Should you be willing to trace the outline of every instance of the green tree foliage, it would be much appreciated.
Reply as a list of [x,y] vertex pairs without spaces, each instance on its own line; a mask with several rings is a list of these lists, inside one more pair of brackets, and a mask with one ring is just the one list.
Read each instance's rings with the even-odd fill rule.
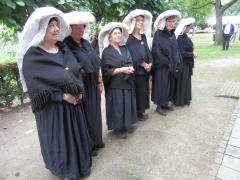
[[164,10],[164,3],[160,0],[127,0],[129,1],[121,0],[84,0],[80,1],[72,1],[67,3],[63,1],[62,5],[63,9],[68,10],[73,10],[73,9],[77,10],[76,7],[81,7],[81,9],[83,9],[91,11],[95,15],[97,22],[108,23],[106,22],[115,21],[121,21],[129,12],[130,11],[137,8],[146,9],[152,12],[155,17]]
[[[173,8],[177,3],[174,1],[150,0],[147,1],[143,0],[127,0],[129,1],[121,0],[47,0],[43,1],[39,0],[0,0],[0,22],[10,27],[17,27],[17,29],[21,29],[29,15],[31,14],[34,9],[38,7],[42,7],[47,5],[49,6],[53,6],[60,9],[64,12],[68,12],[74,10],[87,10],[93,12],[96,18],[97,22],[106,23],[112,21],[121,21],[127,13],[132,10],[138,8],[146,9],[153,13],[154,19],[162,12],[165,10]],[[182,9],[179,4],[177,9]],[[184,5],[184,2],[180,4]]]
[[194,17],[196,20],[196,25],[202,27],[200,28],[205,28],[206,26],[206,20],[212,8],[212,2],[209,0],[188,0],[190,1],[182,0],[169,0],[168,6],[171,8],[179,10],[181,13],[183,18],[190,17]]
[[23,20],[24,15],[27,14],[27,9],[25,9],[26,5],[24,0],[16,0],[18,1],[12,0],[1,0],[0,3],[0,20],[1,24],[4,24],[10,27],[15,27],[19,26],[19,25]]
[[0,24],[4,24],[8,26],[9,27],[13,27],[17,30],[21,30],[27,19],[36,8],[41,7],[48,6],[52,6],[60,9],[66,12],[75,9],[80,9],[76,7],[79,7],[83,5],[85,1],[74,0],[43,0],[45,1],[39,0],[0,0]]
[[[0,0],[0,22],[10,27],[14,27],[18,30],[23,26],[26,20],[35,8],[45,6],[53,6],[60,9],[64,12],[68,12],[74,10],[87,10],[92,12],[95,16],[98,23],[106,23],[112,21],[120,21],[132,10],[138,8],[146,9],[150,11],[153,15],[154,20],[159,14],[165,10],[170,9],[176,9],[180,11],[184,17],[192,16],[197,19],[197,25],[204,26],[206,21],[206,18],[211,10],[214,6],[219,0],[188,0],[190,1],[182,0],[141,0],[127,0],[129,1],[121,0],[44,0],[46,1],[38,0]],[[238,7],[237,5],[228,10],[229,13],[233,12],[238,13],[240,5]],[[239,0],[231,0],[236,2]]]
[[240,15],[240,1],[239,1],[233,5],[225,11],[224,15],[229,16],[235,16]]

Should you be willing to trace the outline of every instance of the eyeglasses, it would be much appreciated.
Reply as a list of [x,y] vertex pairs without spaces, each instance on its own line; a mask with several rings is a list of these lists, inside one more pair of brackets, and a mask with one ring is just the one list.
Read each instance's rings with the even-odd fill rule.
[[80,28],[85,29],[87,25],[85,24],[72,24],[71,27],[74,26],[76,28]]
[[175,24],[176,22],[176,20],[166,20],[166,22]]
[[85,29],[86,28],[86,24],[80,24],[79,26],[80,28],[84,28]]

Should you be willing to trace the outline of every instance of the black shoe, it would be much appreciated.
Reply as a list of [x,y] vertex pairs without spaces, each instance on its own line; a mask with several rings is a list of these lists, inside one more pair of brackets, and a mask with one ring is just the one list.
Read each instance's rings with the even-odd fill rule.
[[132,133],[136,130],[134,129],[136,128],[132,127],[128,130],[126,131],[131,134]]
[[94,157],[98,155],[98,154],[97,150],[95,150],[93,149],[91,153],[91,156]]
[[102,142],[101,144],[94,146],[94,150],[98,150],[105,147],[105,144]]
[[123,132],[115,131],[114,130],[114,134],[118,137],[122,139],[126,139],[127,138],[127,134]]
[[85,174],[82,174],[81,173],[80,178],[86,178],[90,176],[91,172],[91,169],[89,172]]
[[163,110],[161,106],[158,106],[156,109],[156,110],[160,115],[165,116],[167,115],[165,111]]
[[141,116],[143,119],[147,120],[148,119],[148,115],[146,115],[142,113]]
[[174,108],[170,106],[161,106],[163,110],[164,109],[171,111],[174,111]]
[[141,116],[138,116],[138,121],[146,121],[146,119]]
[[138,120],[141,121],[146,121],[148,119],[148,115],[144,115],[143,113],[138,115]]

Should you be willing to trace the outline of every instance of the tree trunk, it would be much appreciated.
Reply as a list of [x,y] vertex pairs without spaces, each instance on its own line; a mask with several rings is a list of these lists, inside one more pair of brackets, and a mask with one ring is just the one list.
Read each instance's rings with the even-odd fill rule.
[[222,41],[222,19],[223,13],[220,9],[216,9],[216,32],[215,41],[215,45],[221,45]]
[[217,45],[221,45],[222,41],[222,19],[224,11],[230,7],[231,6],[239,0],[233,0],[227,1],[229,2],[223,5],[221,4],[221,0],[215,0],[214,2],[216,14],[216,28],[215,43],[213,44]]
[[217,45],[221,45],[222,41],[222,21],[223,11],[221,9],[221,0],[216,0],[215,2],[216,18],[216,29],[215,40],[214,44]]

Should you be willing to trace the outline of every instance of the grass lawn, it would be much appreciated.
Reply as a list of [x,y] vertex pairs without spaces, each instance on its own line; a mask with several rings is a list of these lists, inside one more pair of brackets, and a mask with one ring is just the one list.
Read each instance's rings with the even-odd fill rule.
[[230,47],[228,51],[222,51],[222,46],[215,46],[213,45],[213,41],[212,34],[210,33],[202,33],[200,34],[195,34],[194,36],[190,35],[189,36],[192,40],[194,44],[195,48],[195,50],[198,54],[198,59],[201,60],[219,59],[226,58],[234,56],[240,56],[240,41],[236,39],[235,42],[230,42]]
[[240,45],[230,45],[230,47],[228,51],[222,51],[222,46],[216,46],[209,44],[199,45],[201,44],[196,44],[195,47],[195,51],[196,51],[198,55],[198,59],[201,60],[217,59],[221,59],[235,56],[239,56],[240,58]]

